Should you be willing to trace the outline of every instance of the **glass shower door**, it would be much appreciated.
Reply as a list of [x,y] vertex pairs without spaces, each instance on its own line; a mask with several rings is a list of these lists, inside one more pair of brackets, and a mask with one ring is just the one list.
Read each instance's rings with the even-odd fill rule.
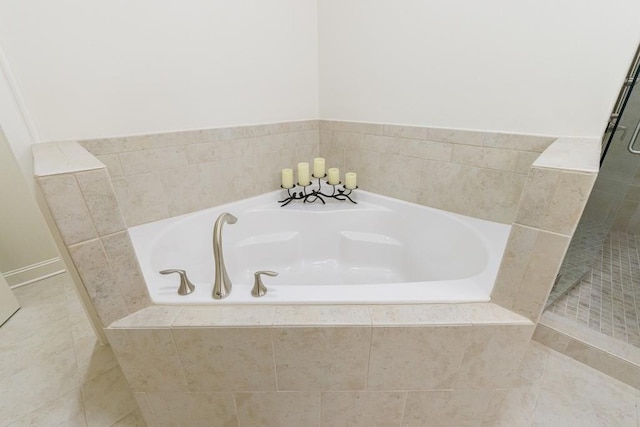
[[619,112],[612,115],[613,124],[603,136],[603,152],[599,174],[580,221],[573,237],[553,288],[547,302],[547,308],[582,280],[591,270],[602,249],[604,243],[612,230],[640,235],[640,155],[629,152],[629,147],[640,152],[640,84],[635,84],[638,78],[638,56],[621,93]]

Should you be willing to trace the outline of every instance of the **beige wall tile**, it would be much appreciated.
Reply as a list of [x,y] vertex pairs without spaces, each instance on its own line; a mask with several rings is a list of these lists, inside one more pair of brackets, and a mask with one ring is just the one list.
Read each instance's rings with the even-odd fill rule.
[[406,398],[406,392],[323,392],[321,396],[321,425],[327,427],[341,427],[345,426],[354,427],[387,427],[400,426]]
[[210,142],[206,142],[195,144],[190,144],[185,147],[188,160],[188,163],[192,165],[218,161],[222,159],[222,154],[219,149],[221,142],[217,141]]
[[434,327],[373,327],[367,390],[414,390],[452,388],[471,332],[471,327],[459,326],[438,326]]
[[[295,155],[297,159],[310,159],[310,161],[316,157],[320,157],[319,150],[319,145],[318,141],[313,143],[309,143],[299,144],[296,148]],[[278,172],[280,168],[279,167]]]
[[119,157],[117,153],[113,154],[109,154],[99,155],[95,157],[103,163],[104,163],[108,171],[111,178],[119,178],[123,176],[122,166],[121,166]]
[[97,231],[102,236],[118,232],[127,228],[122,215],[108,174],[105,169],[93,170],[95,171],[84,172],[76,174],[77,180]]
[[319,130],[320,126],[320,120],[304,120],[300,121],[296,121],[281,123],[277,123],[274,125],[278,125],[281,127],[281,131],[279,133],[293,132],[304,131]]
[[147,307],[113,323],[110,327],[115,328],[168,328],[170,327],[183,309],[183,306],[176,305],[172,306],[151,305]]
[[371,318],[367,306],[357,305],[329,305],[325,306],[319,305],[302,305],[298,306],[276,306],[275,311],[274,326],[318,326],[322,325],[331,326],[367,326],[371,325]]
[[203,130],[194,130],[192,131],[175,132],[145,135],[142,144],[144,149],[153,149],[176,146],[183,146],[201,141]]
[[492,294],[492,301],[525,316],[533,321],[537,321],[554,281],[569,243],[570,237],[513,224],[507,245]]
[[208,392],[246,390],[256,391],[261,390],[276,390],[276,379],[272,346],[269,329],[261,328],[200,328],[196,329],[172,329],[174,340],[178,349],[190,390]]
[[[379,153],[388,155],[389,154],[399,154],[400,150],[399,144],[397,143],[398,139],[393,137],[382,136],[376,135],[370,135],[368,134],[363,136],[360,149],[362,150],[379,152]],[[353,148],[358,148],[357,146]]]
[[478,147],[466,145],[454,144],[451,159],[453,163],[505,171],[511,171],[515,168],[516,162],[516,153],[510,150],[486,147]]
[[167,218],[169,215],[164,192],[159,173],[152,173],[150,174],[138,175],[112,180],[114,189],[127,226],[130,227],[157,220]]
[[380,178],[379,174],[380,154],[376,152],[347,149],[345,152],[345,169],[343,173],[348,171],[357,172],[358,187],[365,190],[374,191],[379,184]]
[[406,138],[421,140],[425,140],[427,136],[427,128],[416,126],[397,125],[387,124],[383,124],[383,135],[388,136]]
[[380,124],[367,123],[359,122],[337,121],[327,120],[320,120],[321,128],[328,129],[335,131],[346,132],[351,132],[367,134],[378,135],[382,135],[383,131],[384,125]]
[[202,189],[203,203],[211,207],[226,203],[232,200],[234,196],[226,184],[224,178],[225,169],[224,168],[224,162],[218,162],[206,163],[199,165],[200,173],[200,177]]
[[535,161],[540,154],[536,152],[532,152],[518,151],[516,154],[516,160],[514,170],[514,172],[524,174],[529,174],[529,169],[534,161]]
[[181,363],[169,329],[107,329],[106,332],[114,352],[132,390],[136,392],[159,391],[188,391],[187,381],[181,367]]
[[404,156],[435,160],[446,162],[451,161],[454,150],[454,144],[439,142],[401,138],[396,138],[395,143],[397,146],[397,153]]
[[473,326],[468,345],[465,352],[454,388],[505,388],[509,385],[510,374],[518,368],[527,349],[534,329],[534,324],[528,325],[491,325]]
[[270,326],[273,324],[276,307],[263,305],[241,305],[239,306],[209,306],[205,307],[191,306],[185,306],[181,311],[172,324],[175,328],[188,327],[220,327],[263,326]]
[[320,393],[316,392],[251,392],[249,393],[235,393],[234,397],[237,408],[239,427],[273,427],[296,426],[307,427],[320,426]]
[[168,215],[171,217],[193,212],[208,207],[205,203],[204,190],[202,182],[201,170],[199,166],[191,166],[183,168],[173,168],[159,172],[160,179],[164,193],[163,195],[167,202]]
[[381,156],[379,172],[380,177],[378,190],[381,194],[412,202],[416,202],[421,189],[421,180],[422,172],[428,161],[419,159],[395,155],[389,155],[385,156]]
[[473,169],[467,168],[463,166],[455,164],[426,160],[422,169],[421,186],[418,196],[418,203],[432,207],[462,214],[466,214],[468,210],[469,202],[473,188],[472,175]]
[[482,146],[487,137],[484,132],[464,130],[437,128],[426,128],[426,139],[432,141],[448,142],[453,143],[469,145]]
[[472,184],[467,214],[474,217],[508,224],[512,222],[515,217],[524,184],[525,177],[519,174],[508,172],[477,168],[470,171],[468,178]]
[[544,232],[539,232],[534,249],[530,256],[528,265],[524,273],[517,297],[513,303],[512,310],[527,317],[533,321],[537,321],[543,309],[556,277],[570,242],[570,237]]
[[186,167],[188,163],[186,153],[184,147],[179,146],[175,147],[168,147],[120,153],[120,160],[123,172],[125,176],[143,174],[173,168]]
[[69,247],[69,252],[85,287],[96,309],[98,316],[105,327],[114,321],[126,316],[128,313],[126,301],[120,293],[116,283],[116,279],[114,275],[105,252],[99,240],[92,240],[84,243]]
[[81,141],[78,143],[95,156],[109,154],[141,150],[144,148],[143,143],[145,137],[135,136],[131,137],[96,139]]
[[103,237],[102,242],[112,269],[115,279],[115,281],[120,293],[126,302],[129,314],[151,305],[151,300],[139,266],[137,258],[127,230],[113,235]]
[[579,220],[594,182],[596,175],[537,168],[533,167],[530,171],[522,194],[522,198],[515,221],[521,224],[567,235],[572,235]]
[[535,152],[536,153],[541,153],[553,143],[556,139],[555,137],[551,137],[530,135],[510,135],[512,142],[512,148],[516,150]]
[[472,324],[477,325],[494,325],[517,324],[532,325],[533,323],[527,318],[494,303],[468,303],[456,305],[465,311],[469,317]]
[[[345,176],[344,175],[345,161],[345,150],[343,147],[332,144],[331,143],[327,144],[321,143],[319,148],[320,156],[326,159],[326,168],[340,168],[341,177]],[[297,176],[293,178],[297,179]]]
[[273,328],[272,333],[276,367],[278,390],[361,390],[365,388],[371,335],[369,327],[293,327],[289,328]]
[[511,309],[518,293],[519,287],[528,265],[530,256],[534,249],[539,230],[514,224],[511,229],[498,273],[491,296],[491,301],[508,309]]
[[147,394],[149,402],[159,426],[206,426],[237,427],[238,425],[232,393],[201,393],[179,392],[153,392]]
[[431,325],[467,325],[471,323],[471,317],[461,304],[424,304],[414,305],[376,305],[370,306],[371,315],[373,326],[397,326],[420,325],[430,324]]
[[321,128],[319,131],[319,143],[322,144],[328,144],[331,142],[332,134],[333,132],[330,130]]
[[55,222],[66,245],[70,245],[97,237],[97,233],[94,226],[88,209],[74,175],[68,174],[58,175],[38,178],[38,182],[41,188]]
[[442,426],[479,426],[488,410],[495,391],[491,389],[462,389],[460,390],[428,391],[413,391],[408,394],[402,426],[407,427]]

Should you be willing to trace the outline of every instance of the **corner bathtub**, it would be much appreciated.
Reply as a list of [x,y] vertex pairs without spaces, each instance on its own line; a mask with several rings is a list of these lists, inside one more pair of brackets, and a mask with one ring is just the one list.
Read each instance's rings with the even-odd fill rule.
[[[488,302],[508,237],[509,226],[455,214],[358,190],[356,195],[357,205],[346,202],[328,201],[326,205],[294,202],[285,207],[279,207],[280,191],[270,193],[217,207],[130,228],[129,232],[152,300],[157,304],[236,304],[240,303],[297,304],[454,303],[456,302]],[[212,242],[213,223],[222,212],[228,212],[239,218],[236,224],[225,224],[222,232],[224,257],[233,288],[231,294],[223,300],[212,300],[214,269]],[[177,294],[179,279],[177,275],[163,276],[157,272],[166,269],[184,269],[197,290],[185,297]],[[263,277],[269,292],[261,298],[252,297],[253,273],[259,270],[273,270],[280,274],[276,277]]]

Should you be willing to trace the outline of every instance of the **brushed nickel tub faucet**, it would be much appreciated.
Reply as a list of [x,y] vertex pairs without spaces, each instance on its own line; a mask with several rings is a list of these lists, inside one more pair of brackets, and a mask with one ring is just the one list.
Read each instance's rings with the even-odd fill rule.
[[229,213],[225,212],[218,217],[215,223],[213,233],[213,246],[215,269],[215,277],[212,297],[215,299],[223,299],[229,295],[232,289],[232,284],[230,280],[225,266],[222,248],[222,227],[224,223],[234,224],[238,221],[236,217]]

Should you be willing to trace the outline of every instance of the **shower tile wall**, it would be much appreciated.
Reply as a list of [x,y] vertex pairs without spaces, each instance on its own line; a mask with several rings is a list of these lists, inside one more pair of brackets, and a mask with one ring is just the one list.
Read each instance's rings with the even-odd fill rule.
[[587,274],[580,283],[559,299],[550,307],[550,311],[604,334],[640,347],[640,236],[621,232],[614,231],[607,238],[601,248],[592,269]]

